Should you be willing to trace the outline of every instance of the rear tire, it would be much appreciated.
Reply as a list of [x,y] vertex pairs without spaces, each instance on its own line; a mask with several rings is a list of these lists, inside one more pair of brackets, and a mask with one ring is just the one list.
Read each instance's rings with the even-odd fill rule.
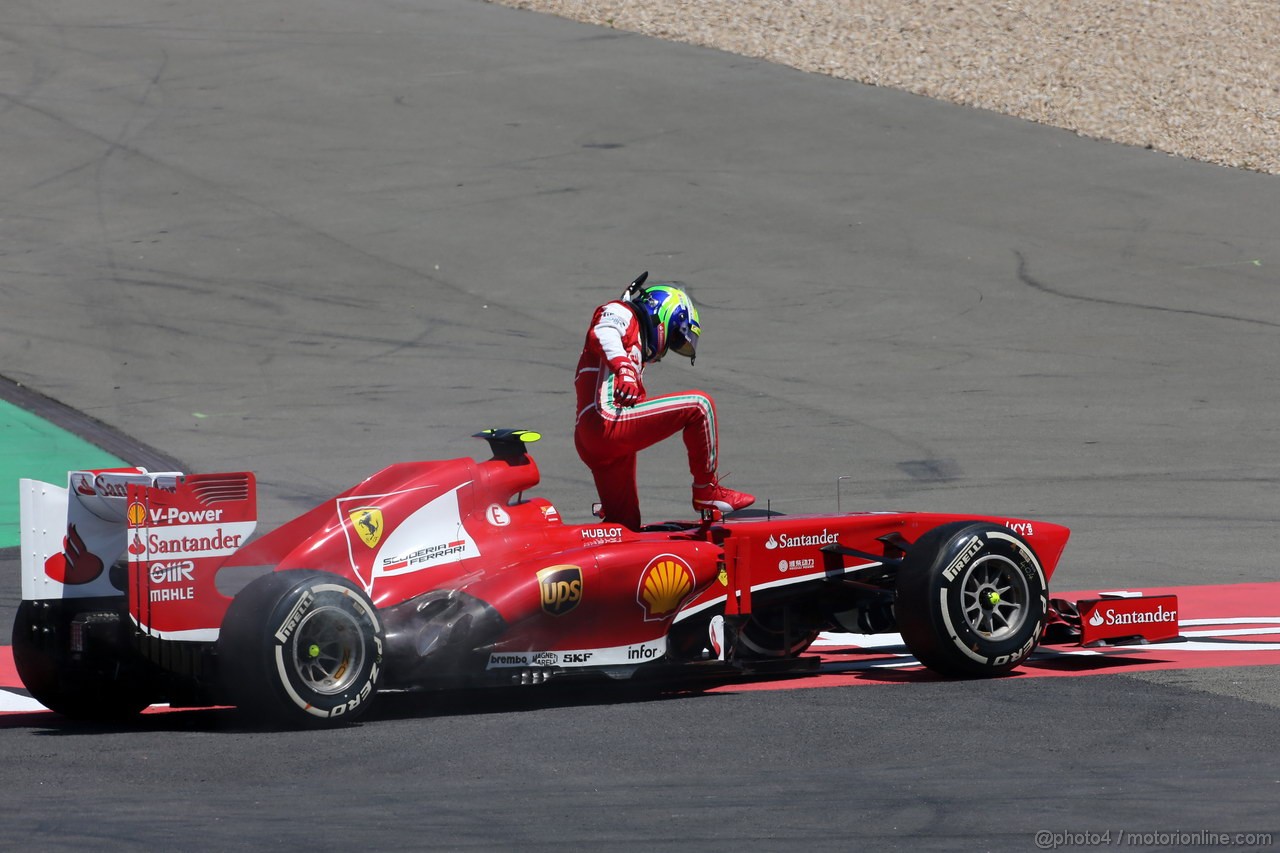
[[349,581],[332,574],[310,570],[293,570],[267,574],[251,582],[233,601],[223,621],[217,648],[222,684],[234,704],[251,719],[264,724],[294,727],[323,727],[350,723],[367,713],[375,697],[382,666],[383,629],[377,612],[366,594]]
[[[52,711],[70,718],[98,722],[119,722],[135,717],[152,703],[154,691],[137,675],[137,671],[121,664],[125,657],[123,651],[111,656],[90,646],[85,651],[73,654],[70,647],[71,622],[88,611],[78,609],[96,602],[92,599],[41,601],[24,600],[19,605],[14,624],[12,642],[15,667],[22,682],[33,698]],[[113,598],[105,604],[118,606]],[[108,617],[114,612],[102,610]]]
[[[791,624],[787,624],[783,608],[776,608],[749,615],[742,625],[733,644],[732,657],[750,661],[778,660],[797,657],[805,652],[820,634],[819,629],[808,623],[801,625],[798,617],[793,612]],[[674,623],[668,635],[668,654],[671,659],[682,662],[704,660],[717,654],[710,636],[711,617],[705,615]]]
[[750,660],[773,660],[797,657],[809,648],[819,635],[819,629],[810,625],[802,624],[799,616],[792,616],[789,625],[785,608],[779,608],[751,614],[739,632],[736,650],[737,656]]
[[992,676],[1010,671],[1030,655],[1043,633],[1047,609],[1047,583],[1043,569],[1031,546],[1011,530],[991,523],[960,522],[942,526],[926,533],[910,550],[897,576],[896,620],[908,649],[925,665],[942,675],[959,677]]

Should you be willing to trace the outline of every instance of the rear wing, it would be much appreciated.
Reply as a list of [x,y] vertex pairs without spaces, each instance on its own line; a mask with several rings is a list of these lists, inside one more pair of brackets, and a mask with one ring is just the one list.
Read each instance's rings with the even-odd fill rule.
[[67,488],[29,479],[20,480],[22,599],[29,600],[122,597],[128,592],[130,614],[141,629],[155,638],[196,640],[214,639],[230,599],[218,592],[214,583],[218,568],[250,538],[256,526],[256,482],[251,472],[186,475],[180,472],[151,473],[140,467],[69,472]]
[[32,479],[20,479],[20,540],[22,575],[22,599],[29,600],[123,596],[123,588],[113,585],[111,567],[123,556],[126,546],[127,490],[132,483],[160,489],[175,489],[182,472],[151,473],[141,468],[69,471],[66,488]]

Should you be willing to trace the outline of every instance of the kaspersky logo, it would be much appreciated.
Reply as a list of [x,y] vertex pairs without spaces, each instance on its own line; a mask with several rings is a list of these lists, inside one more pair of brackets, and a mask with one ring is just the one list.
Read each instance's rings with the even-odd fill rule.
[[375,548],[381,539],[384,527],[383,515],[380,509],[376,507],[362,507],[349,511],[348,517],[360,540],[369,548]]
[[644,621],[660,621],[673,614],[694,590],[695,580],[692,570],[681,560],[673,555],[662,555],[654,559],[641,575],[636,599],[644,610]]

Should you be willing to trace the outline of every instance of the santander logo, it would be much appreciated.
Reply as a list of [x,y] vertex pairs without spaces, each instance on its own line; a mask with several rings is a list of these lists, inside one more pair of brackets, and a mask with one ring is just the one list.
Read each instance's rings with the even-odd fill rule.
[[1082,600],[1081,615],[1082,642],[1087,645],[1095,641],[1104,641],[1109,638],[1140,636],[1150,641],[1161,641],[1179,636],[1178,596],[1170,594],[1142,595],[1117,598]]
[[772,550],[779,548],[789,548],[815,546],[821,546],[838,542],[838,535],[830,532],[825,527],[820,534],[807,534],[793,535],[779,534],[776,538],[771,534],[764,544],[765,549]]
[[1129,625],[1153,623],[1177,623],[1177,611],[1172,609],[1165,609],[1161,604],[1152,610],[1146,611],[1117,612],[1111,608],[1096,610],[1088,622],[1095,627],[1103,625]]
[[63,541],[63,551],[48,558],[45,562],[44,570],[47,575],[54,580],[67,585],[87,584],[100,576],[104,569],[103,560],[90,550],[77,530],[75,524],[71,524]]

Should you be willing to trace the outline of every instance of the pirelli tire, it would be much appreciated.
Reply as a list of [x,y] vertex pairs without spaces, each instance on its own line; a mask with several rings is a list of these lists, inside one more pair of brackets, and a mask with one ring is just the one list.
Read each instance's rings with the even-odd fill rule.
[[[23,600],[20,604],[15,618],[12,637],[12,653],[17,674],[32,697],[50,710],[69,718],[94,722],[117,723],[129,720],[160,698],[125,651],[123,638],[104,649],[91,644],[86,650],[73,652],[70,647],[74,621],[106,616],[107,636],[120,633],[111,627],[119,623],[118,599]],[[97,640],[97,635],[82,623],[82,634]]]
[[310,570],[291,570],[268,574],[254,580],[235,597],[223,621],[217,648],[220,674],[225,694],[253,724],[299,728],[329,727],[351,723],[368,712],[376,695],[381,674],[384,628],[369,597],[350,581],[329,573]]
[[941,526],[925,534],[909,551],[898,573],[895,607],[897,623],[906,646],[919,661],[936,672],[949,677],[990,677],[1011,671],[1031,654],[1043,633],[1048,605],[1047,580],[1042,566],[1032,547],[1010,529],[991,523],[960,522]]
[[736,656],[746,660],[771,660],[797,657],[805,652],[820,635],[819,627],[797,617],[789,618],[785,610],[780,608],[752,614],[741,627],[735,651]]

